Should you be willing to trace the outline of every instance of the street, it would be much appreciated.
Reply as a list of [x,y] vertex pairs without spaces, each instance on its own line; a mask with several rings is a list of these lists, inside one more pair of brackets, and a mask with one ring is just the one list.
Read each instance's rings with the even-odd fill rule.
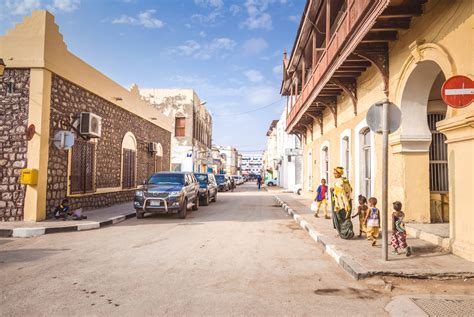
[[93,231],[55,234],[27,239],[1,239],[0,251],[1,285],[0,305],[4,316],[73,315],[333,315],[383,315],[385,306],[393,296],[403,293],[416,293],[419,288],[448,293],[454,288],[458,294],[468,293],[469,286],[461,281],[405,281],[390,279],[395,288],[392,292],[386,288],[384,281],[379,278],[357,281],[351,278],[316,245],[302,229],[275,206],[271,194],[265,191],[257,192],[255,184],[240,185],[234,193],[219,193],[218,202],[190,213],[187,219],[181,220],[173,216],[148,216],[144,219],[131,219],[115,226]]

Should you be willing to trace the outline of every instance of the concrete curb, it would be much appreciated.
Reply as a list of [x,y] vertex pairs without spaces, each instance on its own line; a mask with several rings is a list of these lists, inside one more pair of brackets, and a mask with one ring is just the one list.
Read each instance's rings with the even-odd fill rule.
[[282,200],[278,196],[274,195],[275,202],[284,209],[286,213],[290,216],[299,224],[301,228],[306,230],[313,240],[319,244],[327,254],[333,258],[336,262],[339,265],[354,278],[358,280],[378,275],[379,276],[391,276],[408,278],[427,279],[449,279],[470,278],[474,278],[474,272],[441,272],[441,271],[429,273],[394,271],[370,271],[350,256],[349,256],[340,250],[335,246],[328,243],[326,236],[320,233]]
[[39,236],[47,234],[64,232],[83,231],[88,230],[99,229],[107,226],[116,224],[124,221],[131,218],[135,217],[136,213],[135,212],[131,212],[126,214],[112,217],[106,220],[98,222],[84,223],[75,223],[68,226],[58,227],[42,227],[24,228],[4,229],[0,229],[0,237],[5,237],[26,238]]
[[355,279],[360,279],[365,278],[370,276],[369,272],[356,262],[333,245],[327,243],[327,238],[320,233],[297,213],[292,209],[283,201],[279,197],[275,195],[274,198],[279,206],[281,206],[289,216],[291,216],[300,226],[302,228],[307,231],[311,238],[321,246],[326,253],[330,256],[348,273]]
[[432,233],[425,232],[419,229],[411,227],[410,224],[407,224],[406,227],[407,234],[414,237],[431,243],[451,252],[452,250],[451,243],[451,239],[449,238],[444,238]]

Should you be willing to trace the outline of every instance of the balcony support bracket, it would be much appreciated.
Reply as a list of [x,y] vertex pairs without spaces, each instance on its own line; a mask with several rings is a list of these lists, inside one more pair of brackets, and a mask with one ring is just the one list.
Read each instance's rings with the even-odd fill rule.
[[354,110],[354,115],[357,116],[357,105],[358,101],[357,96],[356,81],[346,82],[340,80],[336,78],[332,78],[329,82],[335,85],[340,88],[347,94],[348,94],[352,101]]
[[388,51],[383,50],[381,51],[354,52],[353,54],[370,62],[374,65],[381,75],[383,80],[384,86],[384,93],[388,98],[389,90],[389,64]]

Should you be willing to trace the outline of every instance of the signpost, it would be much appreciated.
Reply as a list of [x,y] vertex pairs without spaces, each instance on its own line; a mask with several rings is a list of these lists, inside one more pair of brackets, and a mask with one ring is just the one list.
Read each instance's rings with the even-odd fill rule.
[[62,131],[60,131],[56,132],[54,137],[53,142],[56,147],[61,150],[67,150],[71,149],[75,142],[75,136],[73,132],[60,130]]
[[444,83],[441,89],[441,93],[443,101],[450,106],[454,108],[462,108],[467,106],[474,101],[474,81],[469,78],[469,77],[458,75],[450,78]]
[[367,114],[366,120],[370,130],[376,133],[382,134],[383,140],[382,181],[382,222],[383,226],[382,231],[382,257],[386,262],[388,259],[388,135],[394,132],[400,127],[401,119],[401,111],[397,106],[387,100],[371,105]]

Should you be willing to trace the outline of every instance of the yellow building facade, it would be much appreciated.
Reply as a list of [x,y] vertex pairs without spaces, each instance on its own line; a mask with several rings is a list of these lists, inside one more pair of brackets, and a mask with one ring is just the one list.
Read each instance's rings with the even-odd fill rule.
[[448,222],[452,253],[474,261],[474,219],[472,204],[474,193],[474,104],[457,110],[446,105],[441,98],[441,86],[450,76],[461,75],[474,79],[474,5],[471,0],[459,1],[401,1],[329,1],[308,1],[291,56],[284,60],[285,75],[282,85],[282,95],[288,96],[288,119],[287,131],[299,135],[303,145],[303,190],[312,195],[322,178],[328,179],[330,186],[334,181],[332,169],[337,166],[343,166],[354,190],[353,198],[356,202],[358,194],[382,199],[382,137],[369,130],[366,120],[367,112],[370,106],[387,98],[399,107],[402,113],[401,127],[389,137],[389,203],[399,199],[403,204],[407,221],[421,223]]

